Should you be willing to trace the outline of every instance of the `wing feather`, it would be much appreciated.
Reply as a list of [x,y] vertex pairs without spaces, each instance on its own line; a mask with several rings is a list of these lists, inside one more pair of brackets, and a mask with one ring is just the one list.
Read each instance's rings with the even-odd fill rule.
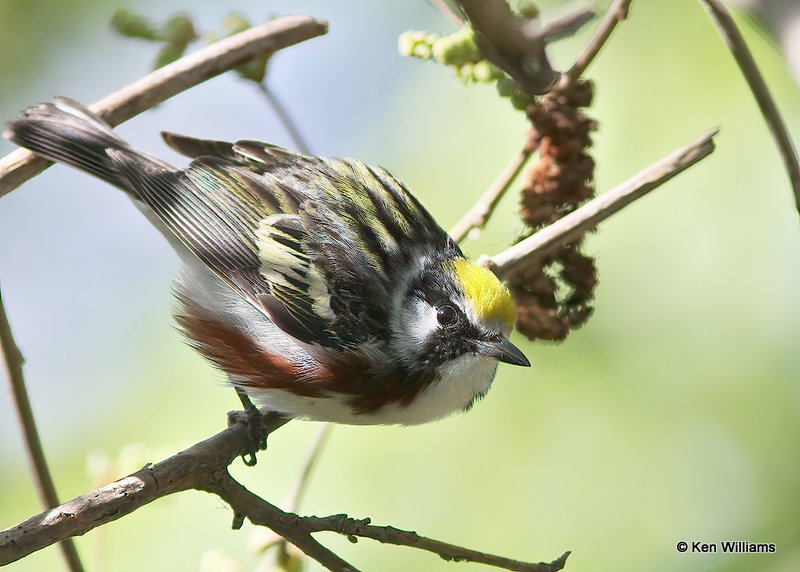
[[457,247],[407,189],[384,169],[369,166],[355,159],[324,159],[298,154],[257,141],[222,142],[165,134],[165,139],[173,148],[195,159],[183,171],[146,169],[132,162],[127,169],[125,152],[114,157],[137,192],[178,238],[211,270],[289,334],[303,341],[341,348],[389,336],[389,313],[396,302],[397,290],[423,254]]

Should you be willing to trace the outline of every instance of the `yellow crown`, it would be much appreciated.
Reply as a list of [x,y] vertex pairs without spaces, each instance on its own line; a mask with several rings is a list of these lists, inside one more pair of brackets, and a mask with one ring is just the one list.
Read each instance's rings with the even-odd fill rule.
[[472,306],[479,320],[483,322],[504,321],[509,327],[513,327],[516,319],[516,308],[509,291],[491,271],[466,258],[457,258],[452,261],[453,271],[467,299]]

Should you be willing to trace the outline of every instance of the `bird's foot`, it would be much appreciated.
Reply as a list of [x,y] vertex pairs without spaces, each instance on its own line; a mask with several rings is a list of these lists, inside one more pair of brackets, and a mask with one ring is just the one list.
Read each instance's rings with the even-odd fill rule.
[[231,411],[228,415],[228,422],[229,426],[235,423],[241,423],[246,426],[249,440],[249,448],[248,452],[242,455],[242,461],[247,466],[255,466],[257,463],[256,453],[267,449],[267,437],[269,432],[264,423],[266,416],[262,414],[256,406],[251,401],[244,390],[239,387],[235,388],[243,407],[243,411]]

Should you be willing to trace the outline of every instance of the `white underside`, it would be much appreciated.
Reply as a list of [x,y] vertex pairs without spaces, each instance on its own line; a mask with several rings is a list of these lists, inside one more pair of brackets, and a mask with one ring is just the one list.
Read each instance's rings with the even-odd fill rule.
[[453,360],[443,368],[440,378],[418,394],[409,406],[387,405],[372,413],[354,414],[346,400],[338,396],[315,398],[298,396],[283,390],[248,390],[248,394],[264,409],[280,412],[290,416],[316,420],[358,425],[388,424],[417,425],[437,420],[468,408],[477,396],[483,394],[489,389],[497,367],[497,360],[473,354],[468,354]]

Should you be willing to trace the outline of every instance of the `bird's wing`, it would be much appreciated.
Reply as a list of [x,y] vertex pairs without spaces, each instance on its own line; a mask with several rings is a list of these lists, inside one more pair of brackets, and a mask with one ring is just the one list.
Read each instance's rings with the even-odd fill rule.
[[383,169],[369,166],[355,159],[320,159],[318,163],[306,169],[313,181],[314,197],[302,204],[299,212],[307,232],[303,247],[317,268],[326,274],[330,307],[335,317],[332,327],[344,343],[358,343],[370,339],[387,340],[391,334],[391,321],[408,290],[411,281],[419,272],[425,258],[457,248],[424,208],[399,181]]
[[294,153],[257,141],[224,142],[200,140],[169,134],[164,137],[176,150],[196,158],[182,171],[148,173],[133,165],[125,174],[145,202],[158,214],[176,236],[223,280],[271,318],[282,329],[299,340],[340,348],[389,336],[390,314],[398,296],[398,289],[422,253],[452,248],[452,242],[417,200],[390,173],[352,159],[323,159]]
[[202,157],[195,160],[183,171],[156,169],[137,161],[135,156],[126,151],[109,150],[109,154],[115,161],[118,170],[129,182],[139,199],[149,207],[190,252],[194,254],[221,279],[256,307],[260,306],[259,295],[268,292],[268,285],[260,275],[255,233],[260,221],[267,216],[280,204],[280,197],[271,196],[272,201],[264,201],[262,185],[248,178],[245,173],[234,172],[229,161],[213,157]]
[[257,231],[257,240],[261,275],[269,282],[270,295],[261,298],[262,305],[273,321],[286,332],[303,341],[320,343],[327,346],[338,345],[341,341],[332,327],[336,316],[331,308],[326,276],[321,271],[305,248],[308,235],[301,215],[275,214],[263,219]]

